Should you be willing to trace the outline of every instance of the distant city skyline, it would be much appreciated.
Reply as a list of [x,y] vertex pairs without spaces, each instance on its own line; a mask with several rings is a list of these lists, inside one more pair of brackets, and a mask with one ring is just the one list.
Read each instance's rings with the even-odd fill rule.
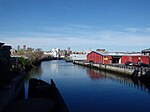
[[35,48],[41,48],[46,51],[50,50],[53,48],[67,49],[69,46],[72,51],[83,51],[91,49],[95,50],[99,48],[105,49],[108,51],[140,51],[147,48],[150,48],[150,6],[150,0],[0,0],[0,41],[10,45],[14,48],[17,48],[18,45],[22,46],[24,45]]

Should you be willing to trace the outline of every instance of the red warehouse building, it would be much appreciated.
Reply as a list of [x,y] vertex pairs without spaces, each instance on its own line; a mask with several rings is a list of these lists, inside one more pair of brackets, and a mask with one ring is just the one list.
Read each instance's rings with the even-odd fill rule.
[[142,56],[138,55],[140,56],[122,56],[121,59],[121,63],[123,64],[127,62],[127,61],[134,62],[142,62],[146,64],[149,64],[149,57],[147,56]]
[[105,56],[98,52],[93,51],[91,52],[87,55],[87,62],[99,63],[104,64],[108,64],[112,63],[111,59],[112,61],[112,56],[105,55]]
[[148,64],[149,64],[149,58],[150,57],[139,54],[137,54],[133,53],[135,54],[120,52],[97,52],[94,51],[90,52],[87,56],[87,60],[85,61],[90,62],[104,64],[110,64],[115,63],[124,64],[128,61],[135,62],[142,62]]

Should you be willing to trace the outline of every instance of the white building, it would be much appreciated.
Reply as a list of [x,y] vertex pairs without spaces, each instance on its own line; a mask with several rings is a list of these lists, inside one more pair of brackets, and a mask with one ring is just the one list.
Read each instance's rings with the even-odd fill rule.
[[70,54],[70,60],[75,61],[85,61],[87,57],[87,54]]
[[82,51],[83,52],[79,52],[72,54],[70,54],[70,60],[75,61],[85,61],[87,58],[88,53],[92,52],[91,51],[91,50],[87,51],[84,52]]
[[60,49],[58,48],[54,48],[51,50],[53,57],[60,57],[60,53],[59,55]]
[[54,48],[50,51],[45,51],[44,54],[46,56],[59,57],[60,57],[60,49],[58,48]]

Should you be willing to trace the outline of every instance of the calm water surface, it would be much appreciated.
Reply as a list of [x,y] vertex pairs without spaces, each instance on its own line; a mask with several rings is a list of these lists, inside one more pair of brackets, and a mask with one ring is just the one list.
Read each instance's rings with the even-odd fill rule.
[[54,60],[56,61],[52,61],[42,62],[41,67],[32,70],[27,78],[27,79],[32,78],[37,78],[45,80],[46,82],[50,82],[50,78],[54,80],[66,103],[70,111],[71,112],[150,112],[150,96],[149,89],[143,84],[137,81],[124,76],[111,73],[106,73],[101,71],[95,70],[70,63],[67,63],[63,60]]

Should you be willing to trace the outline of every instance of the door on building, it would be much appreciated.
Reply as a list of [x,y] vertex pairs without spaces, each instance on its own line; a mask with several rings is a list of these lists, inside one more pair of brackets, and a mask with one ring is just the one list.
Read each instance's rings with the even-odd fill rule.
[[112,56],[112,63],[121,63],[120,60],[121,60],[121,56]]

